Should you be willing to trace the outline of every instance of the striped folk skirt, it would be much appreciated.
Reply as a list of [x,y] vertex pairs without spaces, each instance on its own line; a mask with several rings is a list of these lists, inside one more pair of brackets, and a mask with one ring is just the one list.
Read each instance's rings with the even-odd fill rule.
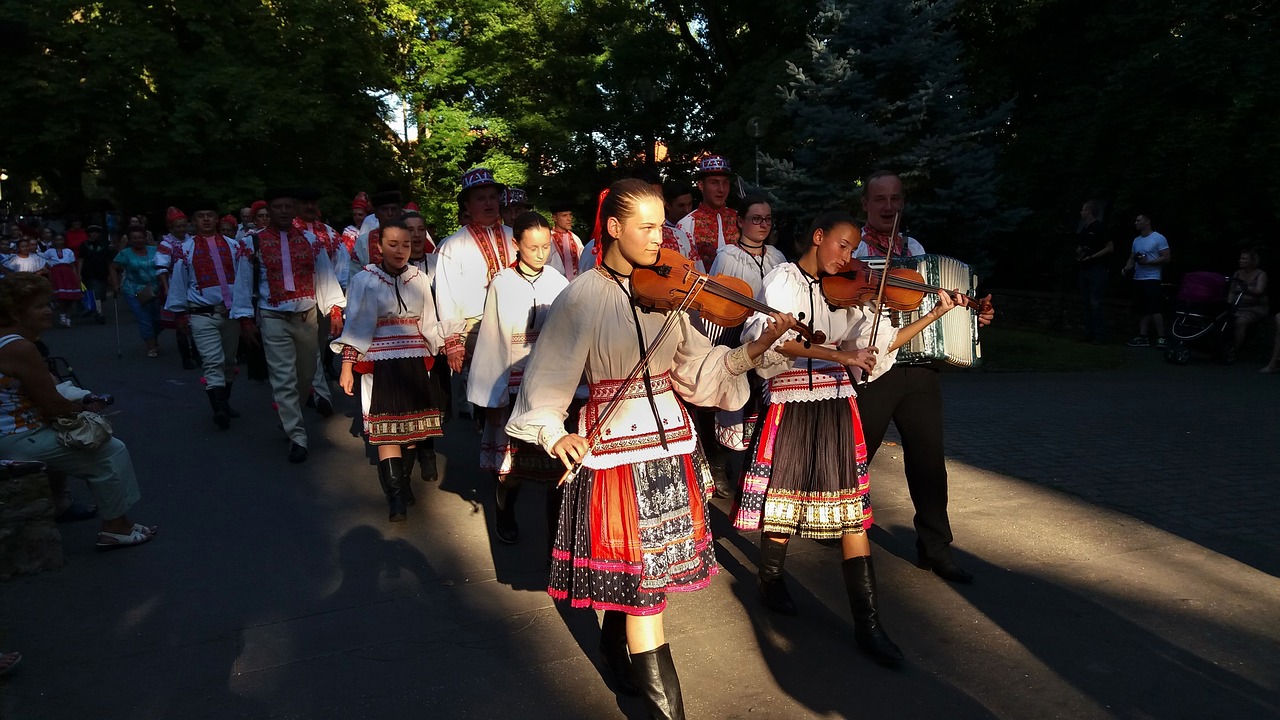
[[734,508],[734,525],[738,530],[785,534],[817,539],[835,539],[846,533],[862,533],[872,525],[867,456],[863,432],[855,397],[817,401],[770,404],[750,450],[748,464]]
[[583,469],[565,489],[552,556],[548,593],[557,600],[569,600],[571,606],[620,611],[636,615],[653,615],[665,609],[667,592],[692,591],[706,587],[718,570],[706,510],[708,493],[713,486],[707,463],[700,449],[693,453],[601,470]]
[[373,362],[369,405],[364,417],[364,429],[371,445],[404,445],[442,436],[442,401],[441,392],[430,374],[427,362],[432,358],[410,357],[377,360]]

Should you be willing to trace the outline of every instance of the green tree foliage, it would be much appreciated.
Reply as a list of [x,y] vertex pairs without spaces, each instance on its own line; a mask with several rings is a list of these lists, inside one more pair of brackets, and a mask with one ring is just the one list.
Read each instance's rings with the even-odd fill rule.
[[1010,111],[1006,104],[991,110],[978,107],[971,98],[959,60],[963,48],[948,23],[954,3],[949,0],[904,3],[892,0],[823,3],[814,20],[808,44],[810,56],[803,64],[789,63],[790,80],[779,92],[796,142],[788,155],[766,157],[768,183],[782,206],[812,211],[833,207],[856,209],[861,178],[878,168],[894,170],[903,178],[908,200],[906,224],[934,251],[954,254],[976,264],[985,260],[987,238],[1015,224],[1019,212],[1000,209],[995,179],[996,133]]
[[369,92],[388,84],[370,23],[359,0],[282,0],[267,4],[254,0],[178,0],[160,5],[135,0],[89,3],[55,0],[30,3],[8,0],[3,9],[10,28],[18,28],[18,40],[7,48],[8,91],[0,97],[0,117],[6,118],[8,143],[5,160],[11,173],[39,179],[68,207],[80,205],[84,175],[91,172],[120,205],[152,208],[206,194],[231,204],[253,199],[265,184],[306,182],[336,195],[383,175],[390,170],[382,104]]

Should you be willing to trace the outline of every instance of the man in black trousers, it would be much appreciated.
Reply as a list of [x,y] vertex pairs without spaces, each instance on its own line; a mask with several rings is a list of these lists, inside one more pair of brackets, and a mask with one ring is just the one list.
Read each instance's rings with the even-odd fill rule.
[[[858,390],[858,406],[862,421],[869,463],[875,458],[891,419],[901,436],[907,485],[916,511],[914,519],[918,565],[951,582],[970,583],[974,576],[955,563],[950,548],[953,538],[947,513],[948,491],[943,439],[942,398],[937,371],[927,364],[895,363],[896,352],[884,352],[883,347],[892,347],[894,330],[882,320],[880,330],[882,354],[870,383]],[[863,185],[862,206],[867,218],[862,242],[854,254],[878,268],[886,256],[911,256],[925,254],[924,248],[915,240],[900,233],[893,238],[895,220],[905,207],[901,180],[893,173],[881,171],[871,175]],[[979,316],[980,325],[988,325],[995,312],[989,309]]]

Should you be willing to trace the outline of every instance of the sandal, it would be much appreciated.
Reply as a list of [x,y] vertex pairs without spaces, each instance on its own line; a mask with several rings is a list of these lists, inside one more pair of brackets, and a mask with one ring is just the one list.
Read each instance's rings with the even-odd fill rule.
[[149,358],[157,358],[159,354],[157,349],[151,349],[147,351],[146,356]]
[[20,662],[22,658],[22,654],[16,651],[10,652],[0,652],[0,676],[6,675],[16,667]]
[[152,540],[154,532],[147,532],[148,528],[136,524],[129,534],[121,534],[105,532],[99,532],[98,541],[95,546],[98,551],[108,551],[140,545]]
[[98,511],[98,505],[87,505],[77,502],[73,502],[54,518],[57,523],[65,523],[82,521],[95,517]]

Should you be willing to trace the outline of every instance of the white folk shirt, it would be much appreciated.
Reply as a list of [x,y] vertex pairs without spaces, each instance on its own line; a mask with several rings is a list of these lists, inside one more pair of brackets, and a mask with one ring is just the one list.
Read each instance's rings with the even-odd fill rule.
[[[209,236],[193,236],[186,241],[175,256],[170,275],[169,290],[164,309],[174,312],[186,312],[190,307],[209,306],[228,308],[233,305],[236,271],[244,247],[242,243],[220,234]],[[206,258],[212,271],[202,278],[197,277],[197,265],[204,267]],[[218,261],[225,253],[231,259],[230,271]],[[220,258],[213,258],[209,246],[211,239]],[[221,290],[224,282],[227,287],[227,296]],[[220,269],[224,275],[217,275]]]
[[[888,311],[884,311],[879,318],[879,328],[876,334],[877,362],[867,381],[875,381],[894,366],[899,349],[888,350],[895,340],[899,328],[893,326]],[[854,257],[864,261],[873,269],[879,270],[884,267],[884,255],[874,251],[867,242],[862,241],[855,251]],[[904,247],[906,256],[917,256],[926,254],[925,248],[915,239],[907,236]],[[861,348],[870,344],[868,336]]]
[[583,252],[580,258],[578,272],[579,275],[584,274],[598,265],[598,259],[595,250],[597,243],[593,238],[584,245]]
[[76,261],[75,251],[65,248],[61,251],[54,248],[50,248],[39,254],[44,259],[49,266],[66,265],[74,265]]
[[192,237],[184,234],[181,239],[171,234],[165,234],[157,245],[157,252],[153,259],[158,275],[167,274],[172,266],[175,252],[181,253],[181,247]]
[[[370,264],[353,276],[349,288],[343,333],[329,345],[340,356],[345,347],[350,347],[360,354],[360,359],[374,362],[388,359],[433,357],[442,352],[446,338],[461,331],[460,323],[442,322],[438,317],[427,275],[412,263],[398,276],[391,276],[379,266]],[[373,394],[373,373],[362,373],[362,411],[368,415]]]
[[323,247],[312,234],[299,232],[291,228],[287,231],[289,245],[300,242],[307,243],[314,257],[314,272],[311,278],[302,277],[301,269],[293,266],[291,260],[287,263],[281,258],[282,267],[288,268],[290,278],[278,280],[277,284],[291,285],[295,288],[311,286],[313,291],[306,296],[277,302],[271,301],[272,281],[265,261],[261,257],[258,287],[253,288],[253,256],[259,253],[263,236],[273,229],[263,230],[253,237],[257,247],[244,246],[236,268],[236,285],[233,291],[233,304],[230,317],[238,319],[254,317],[253,299],[256,291],[258,298],[258,309],[280,312],[304,312],[318,307],[321,313],[327,314],[335,307],[345,307],[345,299]]
[[505,407],[519,389],[527,361],[536,344],[554,301],[568,285],[568,280],[554,268],[546,266],[534,277],[525,276],[519,268],[507,268],[494,277],[489,287],[467,385],[467,400],[476,405],[491,408]]
[[[624,277],[621,288],[604,268],[597,268],[577,278],[556,298],[528,364],[506,431],[513,438],[539,444],[548,452],[565,433],[567,410],[585,371],[592,395],[580,415],[579,432],[587,438],[607,403],[641,358],[635,329],[637,317],[646,347],[656,338],[668,314],[633,312]],[[649,356],[654,400],[668,446],[664,450],[642,376],[632,384],[606,427],[600,429],[597,441],[583,462],[586,467],[600,469],[692,453],[698,441],[682,399],[700,407],[741,408],[749,397],[748,383],[742,375],[753,366],[743,348],[715,347],[692,326],[686,313],[680,313],[666,338]]]
[[[859,341],[869,337],[873,318],[860,307],[831,309],[822,294],[820,284],[793,263],[783,263],[765,277],[762,290],[757,299],[781,312],[788,312],[794,315],[805,314],[805,323],[827,335],[823,347],[845,350],[854,349]],[[856,396],[853,380],[845,366],[831,361],[808,358],[795,358],[783,363],[763,367],[756,372],[766,381],[764,397],[768,403],[816,401]],[[747,320],[742,336],[743,342],[749,342],[761,337],[770,316],[757,313]],[[801,339],[794,331],[789,331],[778,342]]]
[[[438,308],[442,319],[478,322],[483,315],[487,289],[492,278],[516,260],[516,247],[513,241],[511,228],[504,225],[496,225],[488,228],[468,225],[461,228],[442,242],[437,253],[435,287]],[[479,233],[480,239],[474,238],[473,233]],[[483,250],[480,242],[487,243]]]
[[583,244],[576,234],[569,232],[562,232],[552,228],[551,251],[547,262],[562,274],[567,280],[571,281],[579,274],[583,255]]

